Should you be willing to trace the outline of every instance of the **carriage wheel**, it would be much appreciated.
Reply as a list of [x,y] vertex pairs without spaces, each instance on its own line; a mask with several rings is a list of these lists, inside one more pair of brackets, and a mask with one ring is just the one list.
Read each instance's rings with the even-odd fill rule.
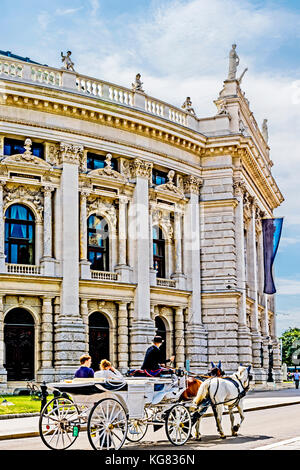
[[56,397],[45,405],[41,413],[39,421],[39,432],[42,440],[47,447],[53,450],[64,450],[71,446],[78,437],[79,423],[80,422],[79,415],[79,411],[76,405],[69,398],[61,397]]
[[185,406],[181,405],[173,405],[167,412],[165,424],[166,435],[171,443],[178,446],[182,445],[189,439],[191,432],[192,426],[191,417],[189,412]]
[[147,431],[148,427],[147,421],[149,418],[149,414],[146,409],[145,411],[145,415],[144,419],[130,419],[128,423],[127,441],[128,440],[132,442],[139,442],[145,435]]
[[120,402],[113,398],[105,398],[96,403],[89,414],[88,423],[88,437],[92,447],[96,450],[117,450],[121,448],[126,439],[128,428],[128,421],[126,411]]

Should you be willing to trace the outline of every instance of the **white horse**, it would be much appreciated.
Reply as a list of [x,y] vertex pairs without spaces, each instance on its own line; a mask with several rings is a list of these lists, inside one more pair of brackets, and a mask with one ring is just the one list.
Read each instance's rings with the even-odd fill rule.
[[[244,419],[243,408],[243,398],[246,392],[249,388],[251,378],[250,371],[251,366],[246,367],[242,366],[239,366],[238,371],[232,375],[225,378],[214,377],[214,378],[205,380],[201,385],[198,391],[196,398],[193,400],[193,404],[198,406],[204,399],[209,398],[212,406],[219,434],[222,439],[226,438],[222,426],[222,418],[224,406],[228,407],[231,423],[232,436],[236,436],[239,429]],[[235,425],[233,409],[237,408],[241,419],[239,424]],[[196,439],[200,439],[200,416],[197,421],[196,426]]]

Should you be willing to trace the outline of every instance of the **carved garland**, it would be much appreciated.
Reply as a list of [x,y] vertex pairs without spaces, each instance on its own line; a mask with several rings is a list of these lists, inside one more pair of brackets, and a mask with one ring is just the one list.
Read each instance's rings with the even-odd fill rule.
[[14,187],[4,186],[4,194],[3,199],[5,207],[12,202],[17,201],[24,203],[28,202],[33,204],[40,219],[42,219],[44,200],[43,194],[41,190],[33,190],[27,187],[20,185],[21,186]]

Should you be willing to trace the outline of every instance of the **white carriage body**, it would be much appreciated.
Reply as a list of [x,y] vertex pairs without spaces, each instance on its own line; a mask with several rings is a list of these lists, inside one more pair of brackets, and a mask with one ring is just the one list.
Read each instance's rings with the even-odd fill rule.
[[175,376],[169,377],[126,377],[123,382],[101,378],[81,379],[66,380],[61,382],[47,384],[49,389],[57,390],[63,393],[67,393],[78,406],[92,407],[95,403],[103,398],[111,397],[120,401],[127,410],[129,419],[142,419],[145,415],[145,406],[166,405],[177,402],[184,389],[186,388],[186,377],[179,377]]

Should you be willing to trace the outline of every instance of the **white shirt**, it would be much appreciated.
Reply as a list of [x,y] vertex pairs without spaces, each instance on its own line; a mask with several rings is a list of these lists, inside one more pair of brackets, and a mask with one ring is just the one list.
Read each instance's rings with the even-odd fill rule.
[[113,371],[109,369],[107,370],[100,370],[96,372],[95,371],[94,377],[97,378],[102,377],[108,379],[116,379],[123,378],[122,374],[117,370]]

